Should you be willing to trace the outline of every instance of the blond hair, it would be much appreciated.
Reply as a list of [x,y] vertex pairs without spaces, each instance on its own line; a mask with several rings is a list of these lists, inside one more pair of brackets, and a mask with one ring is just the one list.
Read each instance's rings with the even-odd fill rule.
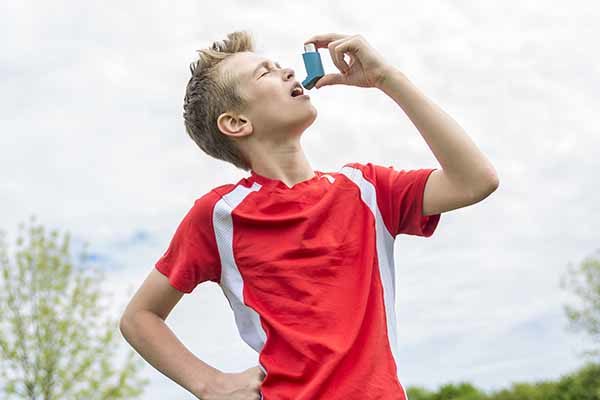
[[251,34],[246,31],[237,31],[228,34],[226,40],[216,41],[207,49],[197,50],[199,54],[199,59],[190,64],[191,77],[187,85],[184,99],[183,114],[186,131],[193,141],[209,156],[231,163],[237,167],[246,171],[251,169],[250,163],[232,139],[221,132],[217,126],[217,118],[224,112],[241,113],[247,108],[247,102],[238,91],[240,79],[229,71],[222,71],[219,65],[222,61],[237,52],[254,51],[254,42]]

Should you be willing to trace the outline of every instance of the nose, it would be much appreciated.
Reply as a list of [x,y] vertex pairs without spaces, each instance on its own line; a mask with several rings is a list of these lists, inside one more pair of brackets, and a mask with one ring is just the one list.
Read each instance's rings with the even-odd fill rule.
[[294,70],[290,68],[285,68],[283,74],[286,80],[288,80],[295,76]]

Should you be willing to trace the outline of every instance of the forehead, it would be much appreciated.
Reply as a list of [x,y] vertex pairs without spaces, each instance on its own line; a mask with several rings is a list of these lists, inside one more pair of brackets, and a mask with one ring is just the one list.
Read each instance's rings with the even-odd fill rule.
[[225,68],[238,76],[242,80],[248,79],[252,77],[254,71],[258,64],[264,61],[269,61],[270,59],[254,52],[238,52],[227,58]]

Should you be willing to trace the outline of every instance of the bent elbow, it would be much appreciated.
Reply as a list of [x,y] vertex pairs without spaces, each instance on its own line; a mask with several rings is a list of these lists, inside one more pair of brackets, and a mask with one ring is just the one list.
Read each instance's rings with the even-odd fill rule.
[[125,320],[122,316],[119,322],[119,329],[122,335],[125,336]]
[[489,184],[489,194],[490,194],[496,190],[499,186],[499,180],[498,175],[494,173],[490,179]]
[[129,326],[131,321],[130,320],[130,315],[127,313],[123,313],[119,321],[119,329],[123,336],[127,335],[126,334],[127,329]]
[[487,178],[485,185],[481,185],[475,192],[474,196],[474,202],[478,202],[486,198],[496,190],[499,186],[499,180],[496,174],[493,174],[488,180]]

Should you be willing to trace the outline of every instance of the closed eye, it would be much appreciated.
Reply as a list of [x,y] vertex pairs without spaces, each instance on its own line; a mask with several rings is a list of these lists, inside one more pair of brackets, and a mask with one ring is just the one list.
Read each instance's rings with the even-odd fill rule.
[[270,70],[269,70],[261,75],[260,77],[261,77],[273,71],[273,69],[272,69]]
[[[272,70],[268,70],[268,71],[260,75],[259,78],[269,73],[270,72],[272,72]],[[280,69],[282,68],[278,62],[274,63],[275,66]]]

